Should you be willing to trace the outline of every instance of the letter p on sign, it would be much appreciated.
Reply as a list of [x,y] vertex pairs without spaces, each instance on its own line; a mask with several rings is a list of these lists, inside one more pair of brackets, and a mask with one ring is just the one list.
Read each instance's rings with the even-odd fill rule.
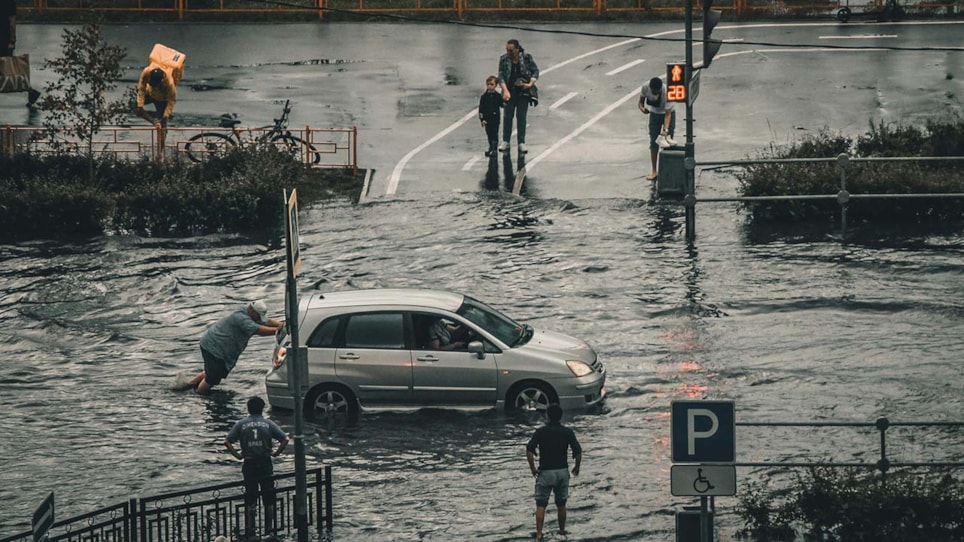
[[735,461],[735,424],[734,403],[730,401],[674,401],[671,405],[671,437],[672,459],[674,463],[731,463]]

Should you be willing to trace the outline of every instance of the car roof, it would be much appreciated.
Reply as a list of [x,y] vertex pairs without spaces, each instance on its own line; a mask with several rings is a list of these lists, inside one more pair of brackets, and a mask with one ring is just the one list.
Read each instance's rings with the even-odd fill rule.
[[454,312],[462,305],[465,296],[457,293],[426,289],[386,288],[384,289],[371,289],[330,292],[313,294],[308,303],[308,310],[337,307],[368,306],[379,305],[392,306],[407,305],[444,310]]

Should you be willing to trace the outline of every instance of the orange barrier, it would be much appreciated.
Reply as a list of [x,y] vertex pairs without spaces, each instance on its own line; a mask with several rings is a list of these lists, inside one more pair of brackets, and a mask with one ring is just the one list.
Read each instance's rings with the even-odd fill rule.
[[[18,9],[26,13],[90,12],[169,13],[182,20],[189,14],[231,15],[240,13],[277,14],[316,13],[322,19],[326,9],[356,12],[362,14],[392,13],[397,14],[450,14],[454,18],[462,19],[466,14],[480,13],[513,15],[520,12],[533,13],[583,13],[592,17],[603,17],[607,14],[661,12],[682,14],[686,6],[678,0],[280,0],[284,5],[266,3],[258,0],[113,0],[95,5],[89,0],[18,0]],[[714,8],[734,13],[738,16],[746,14],[775,16],[826,11],[829,17],[838,8],[847,4],[850,0],[720,0],[714,3]],[[956,0],[949,2],[925,2],[901,4],[909,12],[957,12],[964,9],[964,0]],[[879,9],[885,0],[865,0],[859,5],[852,5],[851,8]],[[694,7],[699,8],[702,1],[694,0]]]
[[[309,166],[322,168],[350,168],[355,175],[358,169],[357,154],[357,127],[318,129],[306,125],[303,129],[286,130],[283,137],[264,142],[283,147]],[[202,161],[211,154],[227,150],[234,146],[252,144],[259,141],[259,136],[270,134],[270,130],[242,129],[237,134],[222,128],[168,128],[163,158]],[[95,137],[92,148],[96,154],[111,154],[136,158],[146,156],[152,159],[161,159],[157,145],[159,129],[152,127],[104,127]],[[14,126],[0,126],[0,154],[9,155],[21,153],[48,154],[60,152],[75,154],[83,152],[84,146],[80,142],[66,138],[49,138],[43,128]],[[202,134],[216,134],[212,141],[197,139]]]

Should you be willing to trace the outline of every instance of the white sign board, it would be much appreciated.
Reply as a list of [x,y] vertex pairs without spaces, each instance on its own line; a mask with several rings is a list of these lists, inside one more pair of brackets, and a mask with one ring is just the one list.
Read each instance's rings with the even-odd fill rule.
[[672,465],[671,470],[671,493],[675,496],[732,496],[736,494],[736,474],[735,467],[730,465]]

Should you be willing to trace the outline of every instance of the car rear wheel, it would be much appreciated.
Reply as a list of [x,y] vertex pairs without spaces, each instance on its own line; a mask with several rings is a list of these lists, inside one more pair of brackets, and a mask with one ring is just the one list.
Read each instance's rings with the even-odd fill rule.
[[540,382],[528,382],[515,386],[510,392],[506,403],[509,410],[534,411],[544,412],[550,404],[556,403],[558,399],[553,389],[549,386]]
[[308,395],[305,402],[305,416],[312,420],[322,420],[337,417],[345,417],[352,418],[357,416],[359,412],[359,407],[357,399],[351,391],[341,386],[319,386],[311,391]]

